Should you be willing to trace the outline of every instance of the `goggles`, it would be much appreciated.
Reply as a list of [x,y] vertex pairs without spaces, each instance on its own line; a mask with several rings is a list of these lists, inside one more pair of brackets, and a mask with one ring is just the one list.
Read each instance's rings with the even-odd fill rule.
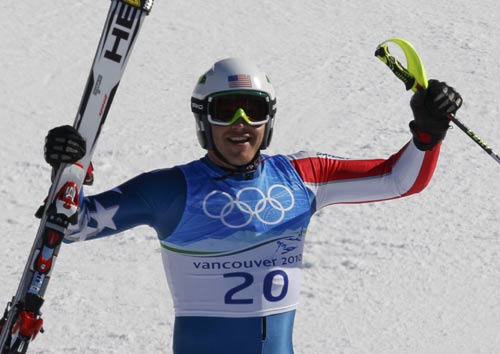
[[[197,112],[197,108],[204,111],[207,116],[209,123],[217,125],[228,126],[233,124],[242,118],[248,125],[255,126],[261,125],[269,122],[275,111],[274,105],[276,101],[270,101],[269,96],[263,92],[255,91],[231,91],[225,92],[217,93],[206,98],[205,100],[196,102],[192,99],[192,110]],[[196,105],[197,102],[201,105]]]

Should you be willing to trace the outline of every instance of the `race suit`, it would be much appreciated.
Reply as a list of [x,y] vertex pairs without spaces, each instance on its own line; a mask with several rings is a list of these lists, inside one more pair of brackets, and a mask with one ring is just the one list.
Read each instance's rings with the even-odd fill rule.
[[84,198],[80,215],[79,229],[67,236],[66,242],[95,239],[117,233],[138,225],[149,225],[156,230],[161,246],[164,268],[175,308],[173,350],[174,354],[293,354],[292,333],[295,310],[297,306],[301,282],[302,253],[308,224],[312,215],[325,206],[338,203],[360,203],[392,199],[420,192],[429,182],[435,168],[439,152],[439,144],[430,151],[419,151],[412,140],[388,159],[366,160],[351,160],[320,153],[302,152],[291,155],[262,156],[256,171],[250,174],[232,174],[216,165],[207,157],[184,165],[142,174],[114,189],[101,194]]

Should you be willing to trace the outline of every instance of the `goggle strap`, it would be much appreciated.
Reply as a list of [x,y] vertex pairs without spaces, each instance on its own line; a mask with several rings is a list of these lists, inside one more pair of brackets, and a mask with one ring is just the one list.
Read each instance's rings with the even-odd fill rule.
[[273,118],[276,113],[277,109],[276,108],[276,98],[275,98],[269,102],[269,115]]
[[192,112],[198,114],[202,115],[206,115],[208,112],[208,107],[207,100],[201,100],[194,97],[191,97],[191,108]]

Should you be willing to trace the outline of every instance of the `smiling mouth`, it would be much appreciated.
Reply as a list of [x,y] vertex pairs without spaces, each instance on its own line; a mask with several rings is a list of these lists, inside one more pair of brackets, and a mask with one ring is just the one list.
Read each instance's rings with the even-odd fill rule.
[[228,140],[232,143],[236,144],[240,144],[245,143],[250,141],[252,139],[249,137],[229,137]]

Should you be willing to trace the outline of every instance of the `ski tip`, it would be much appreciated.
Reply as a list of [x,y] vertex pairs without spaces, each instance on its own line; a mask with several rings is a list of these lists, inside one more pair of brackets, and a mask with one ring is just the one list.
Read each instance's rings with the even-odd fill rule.
[[153,5],[154,0],[119,0],[122,2],[137,8],[139,8],[144,11],[147,13],[145,14],[149,14]]

